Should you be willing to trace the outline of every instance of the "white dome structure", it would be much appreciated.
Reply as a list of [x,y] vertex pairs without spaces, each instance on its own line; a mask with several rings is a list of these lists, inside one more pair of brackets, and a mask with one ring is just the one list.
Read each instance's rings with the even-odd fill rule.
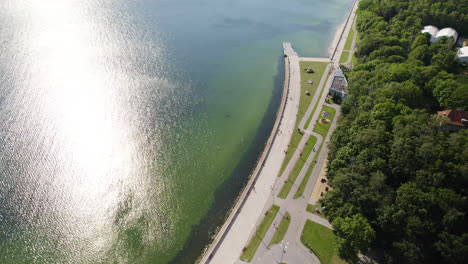
[[429,33],[431,36],[430,41],[431,43],[435,43],[436,41],[436,36],[439,31],[437,27],[430,25],[426,26],[425,26],[421,33]]
[[448,37],[446,38],[453,37],[454,41],[456,42],[458,38],[458,33],[452,28],[444,28],[440,30],[439,31],[436,36],[436,40],[434,41],[438,42],[442,37]]
[[468,65],[468,46],[466,46],[461,48],[460,48],[458,52],[457,51],[457,56],[460,61],[460,62],[465,63],[467,63]]

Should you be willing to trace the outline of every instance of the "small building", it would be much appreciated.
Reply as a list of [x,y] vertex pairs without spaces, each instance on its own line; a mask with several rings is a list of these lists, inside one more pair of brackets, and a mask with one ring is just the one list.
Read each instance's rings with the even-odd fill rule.
[[431,37],[430,40],[431,43],[436,43],[436,36],[439,31],[437,27],[430,25],[426,26],[425,26],[421,33],[429,33]]
[[333,78],[332,83],[329,89],[330,93],[338,95],[343,101],[347,96],[348,94],[348,86],[346,78],[344,74],[341,69],[338,66],[335,70]]
[[438,115],[447,119],[445,120],[444,121],[444,130],[455,131],[466,129],[468,128],[468,111],[461,111],[453,109],[449,109],[451,110],[438,111]]
[[444,28],[440,30],[439,30],[436,36],[435,42],[438,42],[441,38],[446,37],[448,38],[453,37],[455,44],[458,38],[458,33],[452,28]]
[[468,64],[468,46],[466,46],[461,48],[460,48],[457,53],[457,56],[461,63]]

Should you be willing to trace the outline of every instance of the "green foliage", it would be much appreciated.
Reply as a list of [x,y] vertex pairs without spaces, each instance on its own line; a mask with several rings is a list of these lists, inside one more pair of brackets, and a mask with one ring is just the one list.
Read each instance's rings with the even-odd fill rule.
[[[430,45],[428,36],[419,33],[422,27],[429,24],[439,27],[453,27],[461,34],[468,34],[468,1],[408,0],[361,0],[359,6],[357,24],[361,41],[357,54],[359,63],[347,73],[350,94],[342,105],[342,121],[332,135],[327,164],[329,183],[333,188],[321,201],[330,220],[340,223],[357,215],[365,220],[375,232],[375,239],[370,245],[380,253],[385,263],[465,263],[468,258],[468,224],[467,210],[468,206],[468,130],[445,132],[436,111],[444,109],[468,109],[468,76],[461,73],[457,65],[453,40],[446,39]],[[343,248],[349,249],[349,238],[345,233],[337,232]],[[356,251],[346,250],[348,260],[355,256]]]
[[357,214],[350,217],[344,217],[346,218],[337,217],[332,223],[334,230],[334,232],[338,235],[335,237],[335,241],[339,256],[345,260],[349,262],[353,263],[357,261],[357,255],[360,251],[366,253],[371,243],[375,237],[375,232],[367,221],[363,216]]
[[428,86],[432,91],[434,95],[439,101],[441,105],[450,108],[463,109],[468,110],[467,106],[468,98],[468,78],[464,76],[459,77],[453,74],[450,74],[444,71],[439,73],[436,77],[429,82]]

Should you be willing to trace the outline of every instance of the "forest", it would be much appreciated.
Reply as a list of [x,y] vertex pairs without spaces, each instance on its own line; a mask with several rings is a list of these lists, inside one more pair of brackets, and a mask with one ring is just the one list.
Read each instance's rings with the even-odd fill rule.
[[456,46],[452,38],[442,40],[435,44],[430,44],[429,35],[420,33],[425,25],[433,25],[439,28],[452,27],[462,36],[468,37],[468,0],[361,0],[357,12],[357,28],[361,37],[357,51],[358,63],[350,70],[345,71],[349,84],[349,95],[342,104],[342,115],[339,125],[332,135],[327,167],[329,183],[333,188],[321,201],[338,237],[336,243],[341,257],[351,263],[358,262],[357,252],[372,254],[381,263],[468,263],[468,221],[467,217],[468,201],[468,129],[452,132],[445,130],[443,118],[437,115],[437,111],[449,109],[468,110],[468,68],[462,67],[456,58]]

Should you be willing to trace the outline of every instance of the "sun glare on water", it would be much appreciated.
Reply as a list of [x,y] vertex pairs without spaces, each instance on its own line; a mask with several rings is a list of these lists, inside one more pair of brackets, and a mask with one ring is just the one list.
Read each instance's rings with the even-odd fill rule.
[[[31,168],[31,182],[47,182],[32,190],[32,197],[48,205],[37,211],[40,216],[37,225],[52,229],[48,235],[60,241],[62,252],[72,258],[77,253],[82,263],[86,263],[95,256],[109,254],[110,250],[119,250],[115,243],[119,238],[118,226],[125,228],[136,222],[140,221],[149,196],[153,192],[148,181],[148,157],[152,157],[141,143],[150,141],[133,127],[139,114],[131,100],[145,97],[136,92],[132,94],[138,84],[130,63],[124,64],[117,61],[126,55],[125,36],[123,37],[111,27],[104,29],[102,23],[111,23],[103,18],[92,16],[96,6],[105,1],[53,0],[8,1],[10,9],[19,9],[27,15],[24,19],[26,26],[24,43],[27,61],[24,65],[27,80],[23,85],[26,96],[31,103],[29,107],[34,114],[34,120],[27,121],[37,127],[36,131],[28,131],[34,139],[30,149],[47,149],[34,159],[47,159],[46,165]],[[151,213],[149,208],[145,208],[145,213]],[[147,225],[156,225],[153,220]],[[83,255],[88,255],[88,261]]]

